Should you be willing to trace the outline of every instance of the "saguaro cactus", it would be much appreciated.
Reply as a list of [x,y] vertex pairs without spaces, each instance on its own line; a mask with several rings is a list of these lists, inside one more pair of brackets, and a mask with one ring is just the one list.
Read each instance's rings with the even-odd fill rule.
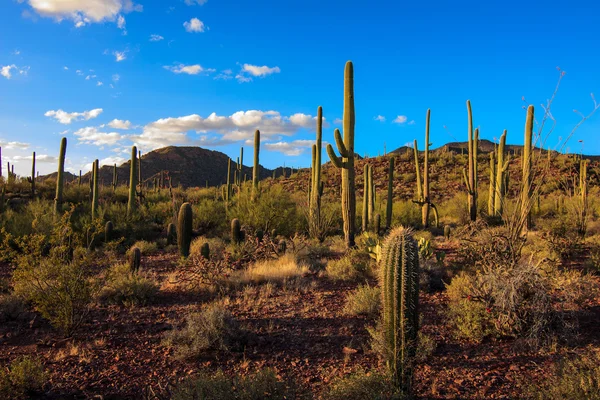
[[495,191],[496,191],[495,200],[494,214],[501,217],[503,213],[504,201],[507,190],[507,181],[509,162],[509,158],[505,153],[505,149],[507,132],[505,129],[499,141],[497,156],[496,178]]
[[173,246],[176,242],[177,234],[175,224],[171,222],[171,223],[168,224],[167,229],[167,243]]
[[477,159],[479,135],[479,130],[475,129],[473,132],[472,112],[470,100],[467,100],[468,122],[468,176],[466,170],[463,170],[464,179],[468,194],[468,202],[470,218],[471,221],[475,221],[477,217],[477,196],[478,192],[477,173],[478,168],[477,163]]
[[64,175],[64,170],[66,151],[67,144],[67,140],[64,136],[61,140],[57,177],[56,186],[56,194],[54,202],[54,209],[55,215],[61,214],[62,209],[63,197]]
[[93,181],[92,204],[92,219],[97,218],[99,193],[98,181],[99,159],[95,159],[93,166],[92,177]]
[[118,183],[117,166],[115,162],[113,169],[113,177],[112,184],[113,192],[116,191],[116,190]]
[[527,113],[524,136],[524,146],[522,158],[522,174],[521,207],[521,220],[523,224],[523,228],[528,230],[531,229],[532,223],[531,214],[533,189],[531,172],[532,166],[532,148],[533,132],[534,110],[534,106],[530,105],[527,110]]
[[495,205],[496,191],[495,183],[496,179],[496,159],[495,152],[491,152],[489,156],[490,156],[490,180],[489,184],[488,205],[488,215],[492,217],[495,213],[494,209]]
[[135,210],[136,206],[136,190],[137,182],[136,178],[137,158],[137,147],[133,145],[131,153],[130,171],[129,190],[129,195],[127,209],[127,217],[131,216]]
[[374,219],[375,211],[376,193],[376,189],[375,184],[373,178],[373,166],[369,164],[368,177],[368,197],[367,195],[368,203],[368,213],[369,223],[372,224]]
[[392,221],[393,205],[393,189],[394,169],[394,165],[395,161],[394,157],[390,157],[389,161],[388,178],[388,191],[387,195],[386,218],[386,225],[387,229],[391,228]]
[[346,244],[348,248],[354,247],[355,243],[355,217],[356,211],[354,157],[354,135],[355,119],[353,73],[353,65],[351,61],[347,61],[345,68],[344,87],[343,140],[339,130],[335,130],[334,134],[340,157],[337,157],[331,145],[327,144],[327,153],[332,162],[336,167],[341,169],[342,181],[342,209],[344,224],[344,232]]
[[[321,172],[322,136],[322,108],[320,105],[317,111],[316,142],[312,147],[311,180],[309,202],[309,214],[312,222],[310,226],[315,227],[320,225],[320,214],[321,198],[323,191],[323,184],[321,181]],[[311,236],[315,238],[316,232],[311,232]]]
[[241,242],[241,226],[240,222],[237,218],[233,218],[231,222],[231,241],[237,244]]
[[141,262],[141,252],[139,248],[138,247],[134,247],[130,252],[129,257],[129,263],[130,271],[133,273],[137,273],[139,270]]
[[429,139],[430,125],[430,109],[428,109],[426,115],[425,143],[424,158],[423,182],[421,182],[421,176],[418,154],[418,145],[417,140],[414,140],[414,153],[417,184],[417,200],[413,200],[413,202],[421,206],[422,214],[422,224],[424,228],[429,228],[429,221],[430,211],[433,209],[436,227],[439,223],[437,209],[431,201],[429,193],[429,149],[430,143]]
[[35,176],[36,158],[36,154],[37,153],[33,152],[32,157],[32,164],[31,183],[31,193],[32,199],[35,195]]
[[105,243],[108,243],[112,238],[114,234],[114,225],[111,221],[107,221],[105,225]]
[[370,219],[369,214],[370,209],[369,204],[370,191],[372,187],[370,183],[369,176],[370,166],[367,164],[364,165],[363,180],[364,178],[363,189],[362,220],[362,231],[367,233]]
[[410,392],[411,388],[412,376],[411,362],[416,354],[419,323],[418,297],[419,293],[419,255],[417,241],[412,237],[410,229],[400,227],[393,230],[385,240],[382,248],[381,259],[381,280],[383,303],[383,333],[388,356],[387,363],[388,368],[396,385],[406,392]]
[[260,140],[260,131],[256,129],[254,139],[254,156],[253,179],[253,196],[256,196],[258,192],[259,180],[259,162]]
[[140,202],[142,201],[143,197],[143,188],[142,169],[142,158],[141,151],[138,151],[138,176],[139,194]]
[[228,201],[230,200],[231,194],[231,158],[228,158],[227,174],[226,185],[226,193],[225,200]]
[[189,257],[190,246],[192,238],[193,220],[193,216],[192,207],[190,203],[187,202],[182,204],[179,211],[178,218],[177,241],[180,255],[183,257]]

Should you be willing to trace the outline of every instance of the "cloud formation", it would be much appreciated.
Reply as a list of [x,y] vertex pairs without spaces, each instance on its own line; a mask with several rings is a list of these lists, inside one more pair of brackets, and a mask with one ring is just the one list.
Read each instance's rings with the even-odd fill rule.
[[121,13],[128,13],[134,11],[140,12],[144,9],[141,5],[135,4],[130,0],[28,0],[27,2],[33,11],[43,17],[53,18],[58,22],[65,20],[71,20],[77,28],[93,23],[99,23],[107,21],[115,21],[120,29],[125,29],[125,20]]
[[59,123],[64,124],[69,124],[73,122],[73,121],[88,120],[98,117],[103,111],[102,107],[92,110],[80,112],[73,112],[69,113],[62,110],[63,109],[55,110],[51,110],[46,112],[43,116],[55,118]]
[[386,118],[385,117],[381,115],[376,115],[378,116],[374,117],[374,120],[381,122],[385,122],[386,120]]
[[108,126],[114,129],[129,130],[132,126],[131,122],[128,120],[124,120],[114,119],[108,123]]
[[114,132],[101,132],[98,128],[94,127],[86,127],[80,129],[74,133],[80,143],[89,144],[99,146],[109,145],[113,145],[117,144],[120,140],[124,138],[120,133]]
[[193,18],[189,21],[185,21],[183,25],[186,31],[192,33],[204,32],[207,28],[203,22],[197,18]]
[[1,66],[0,69],[0,75],[6,78],[7,79],[11,79],[13,75],[11,71],[18,73],[20,75],[27,75],[28,71],[29,71],[30,67],[26,66],[27,67],[19,67],[14,64],[10,64],[12,65]]
[[281,141],[273,143],[265,143],[264,148],[269,151],[278,152],[282,153],[289,156],[298,156],[303,154],[307,152],[311,148],[314,143],[314,140],[297,140],[290,142],[285,142]]
[[160,35],[156,34],[151,34],[150,37],[149,41],[153,42],[157,42],[165,39],[164,38],[164,37]]
[[203,68],[200,64],[188,65],[181,64],[174,66],[164,66],[164,68],[174,73],[179,74],[197,75],[200,74],[208,74],[216,71],[215,69],[209,68]]
[[392,121],[395,123],[399,124],[403,124],[407,122],[407,116],[403,115],[399,115]]
[[14,141],[8,141],[0,140],[0,147],[1,147],[5,149],[20,149],[24,150],[29,148],[31,144],[27,143]]

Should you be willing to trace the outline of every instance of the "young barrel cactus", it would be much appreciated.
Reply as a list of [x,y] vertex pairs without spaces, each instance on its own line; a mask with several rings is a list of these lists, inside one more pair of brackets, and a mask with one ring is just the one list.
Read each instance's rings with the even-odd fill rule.
[[181,207],[179,211],[178,218],[177,241],[180,255],[183,257],[187,257],[189,256],[191,240],[192,239],[193,217],[192,208],[191,204],[186,202]]

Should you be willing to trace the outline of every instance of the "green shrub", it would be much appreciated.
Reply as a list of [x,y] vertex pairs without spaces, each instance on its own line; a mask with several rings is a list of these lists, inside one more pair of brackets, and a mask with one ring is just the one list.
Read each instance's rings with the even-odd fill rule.
[[368,253],[362,251],[352,250],[338,260],[329,261],[326,268],[327,276],[334,280],[357,280],[364,279],[371,275],[371,267],[370,269],[371,258]]
[[367,373],[362,370],[335,380],[331,384],[329,390],[324,396],[324,400],[390,400],[395,399],[399,400],[403,398],[395,389],[389,377],[376,372]]
[[24,399],[35,393],[40,392],[47,381],[47,377],[44,371],[42,363],[39,359],[28,357],[23,357],[13,361],[7,372],[4,368],[0,369],[0,396],[4,399]]
[[145,274],[141,272],[132,272],[128,264],[117,264],[112,266],[108,273],[105,285],[102,289],[99,295],[100,301],[106,303],[124,305],[128,307],[145,305],[155,297],[158,292],[159,288],[155,281]]
[[374,316],[379,312],[381,305],[381,290],[377,287],[372,287],[367,284],[359,287],[348,295],[346,299],[346,303],[344,309],[344,313],[351,315],[363,315]]
[[[220,232],[225,232],[227,229],[227,216],[224,202],[220,200],[216,200],[214,196],[211,198],[206,198],[199,200],[199,202],[193,204],[193,227],[202,234]],[[191,201],[188,196],[188,201]]]
[[557,367],[553,377],[545,379],[545,383],[537,387],[529,386],[529,393],[532,398],[542,400],[548,399],[557,400],[600,400],[600,355],[596,352],[591,351],[587,354],[583,354],[575,358],[562,360]]
[[180,329],[174,330],[166,335],[164,342],[167,346],[174,347],[176,357],[186,359],[196,358],[211,350],[222,351],[237,351],[242,350],[246,343],[247,337],[247,333],[240,326],[237,320],[232,317],[221,304],[213,303],[206,306],[199,312],[192,313],[187,315],[185,326]]
[[209,243],[210,253],[220,257],[225,250],[226,246],[223,240],[216,238],[208,238],[201,236],[193,240],[190,246],[190,256],[201,256],[201,248],[205,243]]
[[141,255],[146,256],[156,254],[158,251],[158,246],[156,242],[150,242],[143,240],[133,243],[135,244],[131,247],[127,253],[128,256],[130,254],[129,253],[132,249],[136,247],[140,249]]
[[21,298],[13,294],[0,294],[0,322],[6,321],[17,320],[21,314],[25,311],[25,306]]
[[250,376],[229,378],[221,372],[211,376],[206,373],[202,373],[196,376],[187,379],[175,388],[172,400],[194,400],[198,399],[211,400],[257,400],[268,399],[273,400],[294,398],[290,390],[286,388],[286,384],[278,379],[274,371],[270,369],[263,369]]

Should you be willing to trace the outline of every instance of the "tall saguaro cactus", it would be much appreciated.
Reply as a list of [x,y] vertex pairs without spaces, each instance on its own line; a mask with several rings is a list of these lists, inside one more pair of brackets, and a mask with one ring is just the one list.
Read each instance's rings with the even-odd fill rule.
[[393,189],[394,169],[394,165],[395,161],[394,157],[390,157],[389,161],[388,180],[387,206],[386,209],[386,225],[387,229],[391,228],[392,221],[393,205]]
[[179,252],[182,257],[188,257],[190,252],[190,246],[192,238],[193,222],[193,216],[192,207],[190,203],[186,202],[180,208],[178,216],[177,235],[177,240]]
[[322,130],[322,108],[320,105],[317,111],[316,142],[312,147],[311,178],[309,190],[309,217],[311,221],[309,225],[309,229],[311,237],[315,237],[323,232],[319,230],[321,219],[321,197],[323,193],[323,184],[321,180]]
[[425,143],[424,158],[423,182],[421,182],[421,175],[420,171],[418,145],[417,140],[414,140],[414,154],[416,171],[417,187],[417,200],[413,200],[413,202],[421,206],[422,216],[422,224],[424,228],[429,228],[429,223],[430,211],[434,211],[435,223],[437,227],[439,220],[436,207],[431,201],[429,190],[429,150],[430,142],[429,138],[430,128],[430,109],[428,109],[426,115]]
[[116,191],[117,186],[118,184],[118,180],[117,167],[116,162],[113,167],[113,177],[112,184],[113,192]]
[[362,231],[367,233],[370,220],[370,201],[372,186],[370,182],[369,176],[370,168],[369,164],[365,164],[364,167],[363,177],[364,181],[363,186],[362,222]]
[[226,193],[225,200],[228,202],[230,199],[232,193],[231,186],[231,158],[228,158],[227,174],[226,185]]
[[35,180],[36,174],[35,176],[36,162],[36,152],[33,152],[32,157],[32,164],[31,183],[31,193],[32,199],[35,195]]
[[505,129],[501,136],[497,153],[497,165],[496,169],[495,198],[494,215],[498,216],[502,216],[505,196],[508,189],[506,185],[509,165],[509,157],[505,154],[505,149],[507,132]]
[[532,186],[532,177],[531,173],[532,167],[532,158],[533,154],[532,149],[533,133],[534,111],[534,106],[530,105],[527,110],[527,113],[524,136],[524,145],[522,159],[522,180],[521,203],[521,221],[523,221],[523,227],[528,230],[531,229],[532,223],[531,215],[533,187]]
[[381,274],[380,281],[382,289],[383,305],[383,335],[388,356],[387,365],[395,384],[405,392],[411,392],[412,374],[411,364],[416,354],[419,323],[419,311],[418,307],[419,291],[419,257],[417,241],[411,235],[411,230],[403,227],[394,228],[384,242],[381,254]]
[[260,140],[260,131],[256,129],[254,139],[254,156],[253,179],[253,195],[256,196],[258,192],[259,180],[259,162]]
[[98,215],[98,210],[99,190],[98,181],[99,165],[99,161],[100,160],[96,159],[93,164],[93,170],[92,177],[93,181],[92,204],[92,219],[96,219]]
[[479,136],[479,130],[477,129],[473,130],[472,112],[470,100],[467,100],[468,122],[468,176],[467,171],[463,170],[464,179],[468,194],[468,202],[470,218],[471,221],[475,221],[477,217],[477,197],[478,193],[477,172],[478,168],[477,159]]
[[67,140],[64,136],[61,140],[57,177],[56,188],[56,194],[54,202],[54,211],[55,215],[61,214],[62,209],[63,197],[64,175],[64,170],[66,151],[67,144]]
[[332,146],[328,143],[327,148],[328,156],[336,167],[341,169],[342,181],[342,209],[344,224],[344,232],[346,244],[348,248],[354,247],[355,243],[355,217],[356,211],[354,158],[354,132],[355,124],[354,91],[353,66],[352,61],[347,61],[345,68],[344,86],[343,141],[339,130],[335,130],[334,134],[340,157],[336,156]]
[[130,168],[129,193],[128,203],[127,208],[127,217],[131,216],[135,210],[136,206],[136,191],[137,181],[136,177],[137,177],[136,173],[137,163],[137,150],[136,146],[132,146]]
[[490,155],[490,180],[489,184],[488,205],[488,215],[492,217],[495,213],[495,200],[497,192],[496,191],[496,169],[497,165],[495,151],[491,151],[489,157]]

